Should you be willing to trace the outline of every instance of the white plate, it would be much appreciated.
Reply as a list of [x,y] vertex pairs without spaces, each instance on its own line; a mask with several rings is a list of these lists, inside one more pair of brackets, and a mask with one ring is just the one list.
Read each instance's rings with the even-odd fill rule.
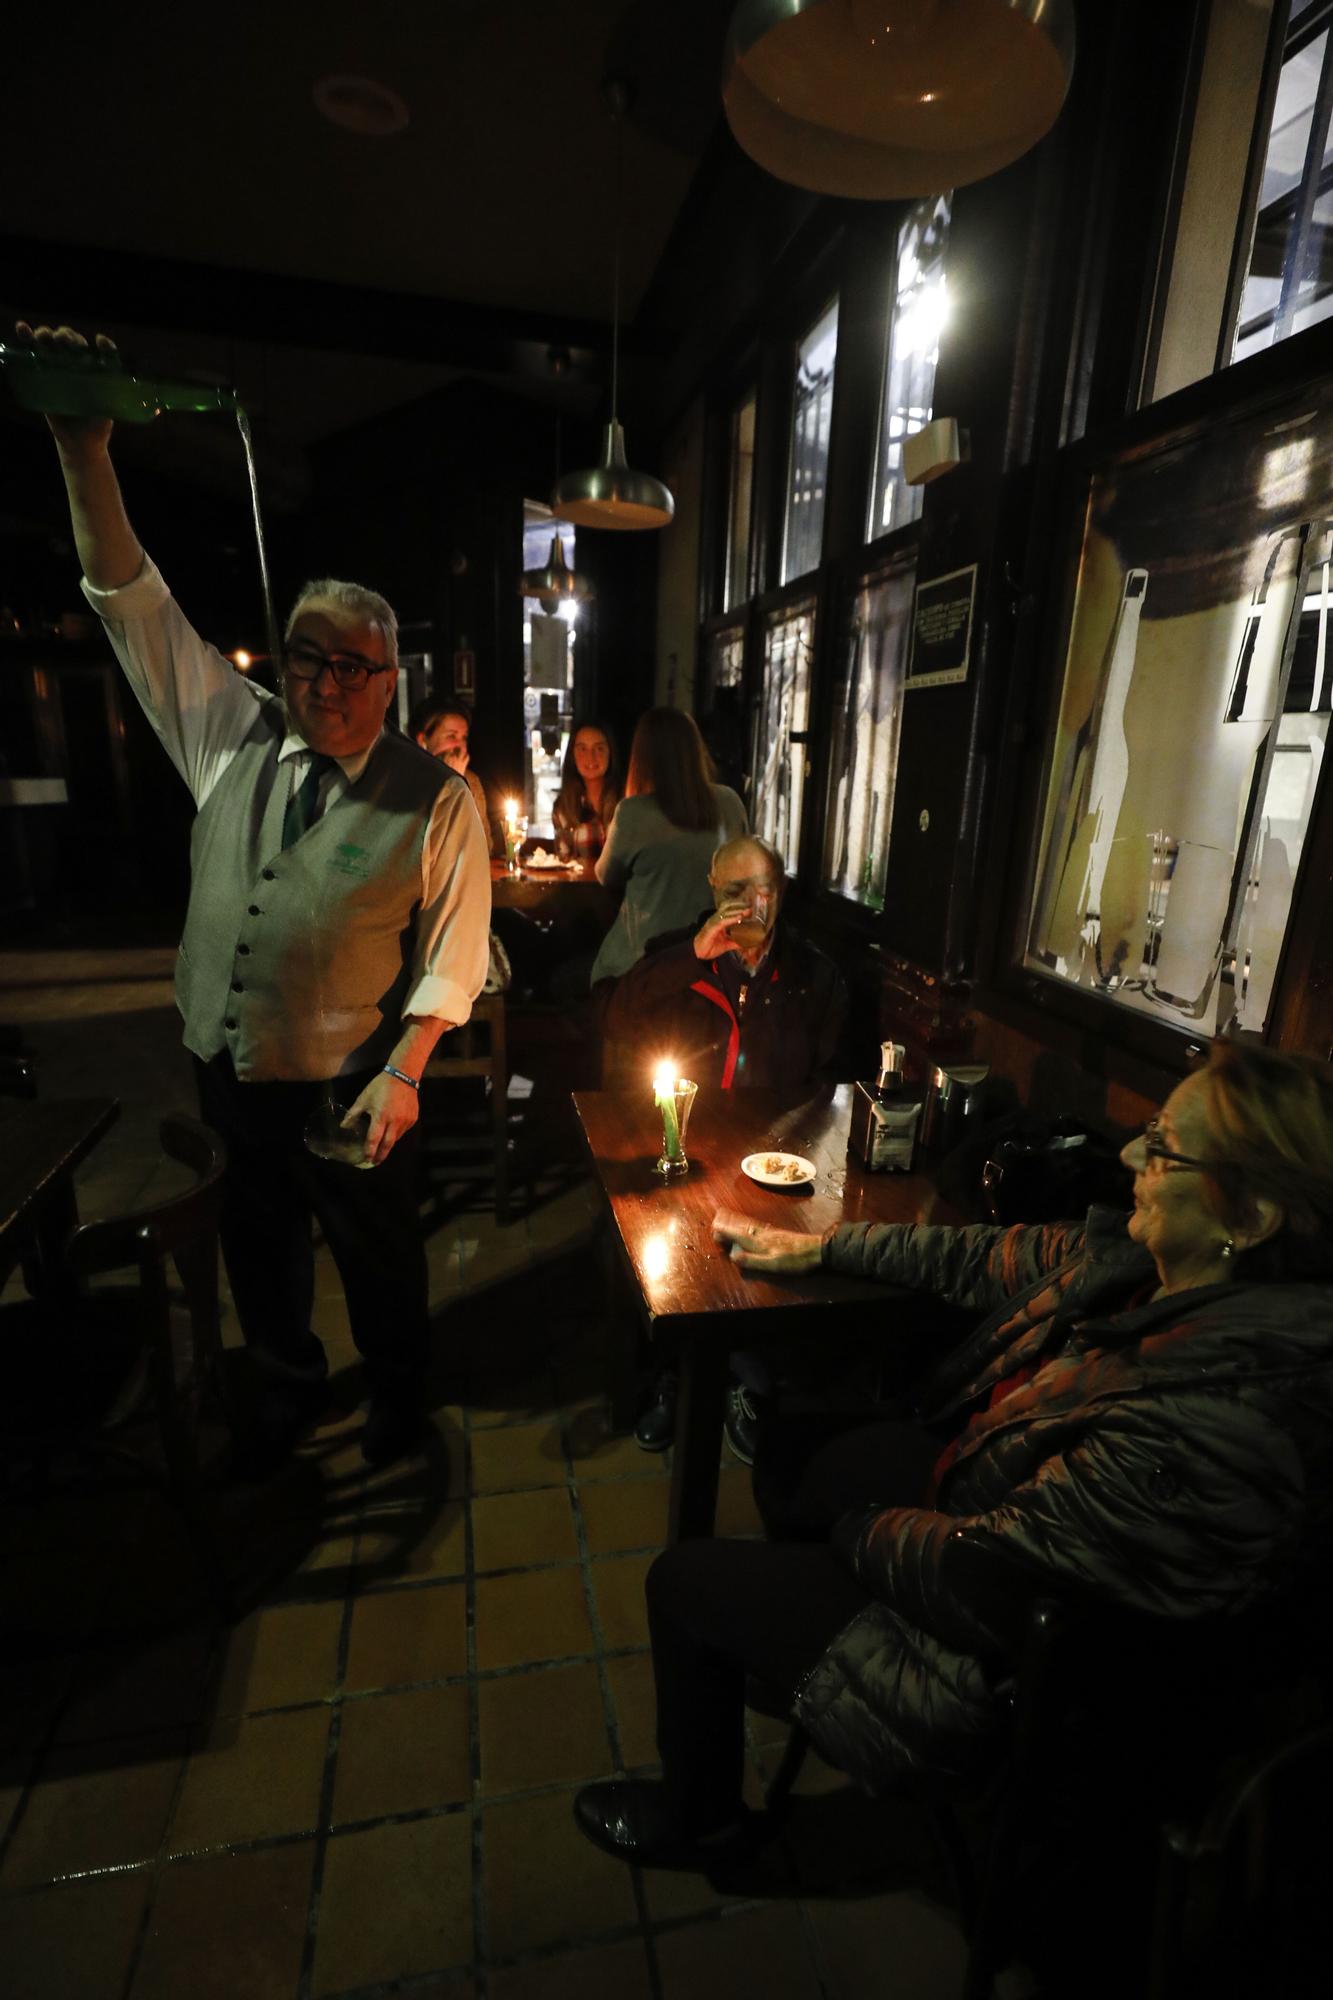
[[[816,1177],[816,1167],[806,1157],[775,1151],[751,1154],[741,1161],[741,1169],[750,1179],[767,1186],[788,1188],[812,1184]],[[796,1173],[781,1169],[800,1169]],[[770,1170],[775,1164],[778,1170]]]
[[557,858],[542,860],[536,860],[529,857],[522,860],[521,865],[526,871],[542,872],[555,871],[562,871],[579,864],[566,862]]

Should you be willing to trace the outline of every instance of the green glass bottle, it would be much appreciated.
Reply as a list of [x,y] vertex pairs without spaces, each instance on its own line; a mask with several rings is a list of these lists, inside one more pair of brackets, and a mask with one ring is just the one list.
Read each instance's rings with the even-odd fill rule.
[[238,403],[235,389],[219,385],[204,385],[139,376],[126,370],[118,356],[93,349],[52,348],[0,343],[0,373],[17,403],[26,410],[59,417],[115,420],[119,422],[146,423],[165,411],[236,413]]

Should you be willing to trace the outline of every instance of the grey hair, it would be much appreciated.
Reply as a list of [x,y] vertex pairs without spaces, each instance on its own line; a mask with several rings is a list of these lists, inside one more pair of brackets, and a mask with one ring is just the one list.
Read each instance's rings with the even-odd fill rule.
[[393,609],[381,594],[359,584],[339,579],[325,578],[308,581],[302,586],[287,621],[284,638],[289,640],[296,621],[304,611],[313,607],[325,607],[338,614],[361,621],[377,623],[385,634],[387,663],[395,668],[398,664],[397,619]]
[[743,845],[756,849],[762,853],[770,863],[777,881],[781,885],[785,880],[786,872],[784,858],[771,843],[757,835],[748,833],[732,836],[715,849],[710,862],[710,876],[714,871],[721,856],[727,852]]

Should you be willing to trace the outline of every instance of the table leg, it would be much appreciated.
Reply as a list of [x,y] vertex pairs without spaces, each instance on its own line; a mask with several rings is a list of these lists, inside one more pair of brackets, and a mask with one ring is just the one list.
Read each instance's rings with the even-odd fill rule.
[[669,1542],[714,1534],[728,1352],[717,1339],[685,1340],[681,1343],[678,1397],[668,1534]]

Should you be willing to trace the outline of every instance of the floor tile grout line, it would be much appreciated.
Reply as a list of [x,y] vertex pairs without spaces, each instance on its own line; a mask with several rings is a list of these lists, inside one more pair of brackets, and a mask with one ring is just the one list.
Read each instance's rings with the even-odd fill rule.
[[473,1466],[470,1397],[463,1407],[464,1489],[464,1552],[465,1638],[468,1690],[469,1809],[472,1940],[472,1961],[474,1968],[474,2000],[487,2000],[489,1981],[486,1969],[489,1943],[484,1877],[485,1857],[482,1808],[479,1802],[482,1788],[480,1706],[475,1694],[478,1685],[476,1620],[477,1602],[472,1480]]
[[[618,1772],[624,1772],[618,1723],[606,1668],[606,1647],[592,1574],[593,1566],[567,1428],[562,1422],[561,1437],[565,1450],[570,1498],[575,1519],[576,1539],[580,1552],[580,1568],[595,1648],[595,1659],[613,1768]],[[662,1981],[648,1926],[648,1908],[641,1871],[634,1866],[630,1871],[631,1889],[649,1980],[651,2000],[664,2000]]]
[[[344,1598],[335,1669],[335,1685],[325,1749],[304,1936],[295,2000],[309,2000],[313,1980],[322,1902],[324,1871],[333,1809],[341,1731],[341,1696],[345,1683],[350,1644],[350,1634],[356,1599],[350,1587]],[[354,1575],[361,1531],[359,1523],[354,1535],[352,1569]]]

